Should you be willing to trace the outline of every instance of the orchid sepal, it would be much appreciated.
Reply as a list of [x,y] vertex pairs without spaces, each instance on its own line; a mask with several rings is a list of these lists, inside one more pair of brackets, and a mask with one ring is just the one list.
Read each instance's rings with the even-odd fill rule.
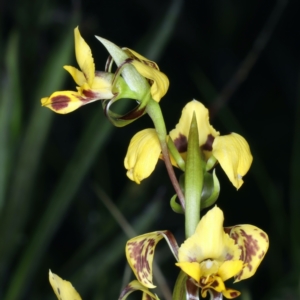
[[131,293],[136,291],[140,291],[143,293],[142,296],[142,300],[149,300],[149,298],[152,300],[159,300],[158,296],[157,295],[152,293],[144,286],[138,281],[136,280],[134,280],[128,284],[122,291],[118,299],[119,300],[125,300]]
[[172,233],[168,231],[157,231],[135,237],[131,239],[127,242],[125,247],[127,260],[136,277],[141,284],[148,288],[154,288],[155,286],[153,283],[153,271],[152,266],[155,249],[157,244],[161,239],[165,238],[175,258],[178,259],[178,246],[176,241]]
[[53,273],[49,269],[49,280],[54,292],[58,299],[59,300],[81,300],[81,298],[79,294],[69,281],[64,280],[57,275]]

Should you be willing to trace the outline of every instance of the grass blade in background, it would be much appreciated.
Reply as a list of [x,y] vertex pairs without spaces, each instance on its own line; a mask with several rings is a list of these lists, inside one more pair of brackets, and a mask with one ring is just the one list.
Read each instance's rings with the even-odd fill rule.
[[2,76],[1,80],[0,111],[0,190],[0,215],[5,203],[5,198],[8,186],[9,170],[11,170],[12,164],[12,151],[14,144],[14,139],[20,129],[21,113],[21,92],[18,63],[19,36],[16,31],[12,31],[8,40],[5,58],[5,72]]

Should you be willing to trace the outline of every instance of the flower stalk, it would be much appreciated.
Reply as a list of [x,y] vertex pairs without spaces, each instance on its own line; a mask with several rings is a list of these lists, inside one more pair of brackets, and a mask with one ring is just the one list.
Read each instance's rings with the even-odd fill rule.
[[152,120],[154,124],[157,134],[161,147],[163,157],[169,177],[177,195],[183,210],[185,210],[185,200],[178,181],[175,174],[169,155],[167,141],[167,133],[165,124],[161,109],[158,103],[151,98],[146,107],[146,111]]
[[200,218],[201,197],[203,184],[203,171],[200,151],[199,148],[198,127],[197,122],[196,115],[197,114],[193,113],[192,122],[191,122],[188,140],[187,157],[186,163],[185,180],[185,202],[186,206],[185,215],[185,228],[186,238],[187,238],[194,234],[196,228],[199,222]]

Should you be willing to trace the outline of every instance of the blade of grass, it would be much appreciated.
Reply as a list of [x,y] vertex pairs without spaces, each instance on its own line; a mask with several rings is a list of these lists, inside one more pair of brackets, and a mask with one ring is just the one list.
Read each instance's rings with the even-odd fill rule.
[[37,100],[35,105],[28,125],[24,131],[20,133],[23,138],[20,148],[18,158],[13,168],[14,173],[11,182],[7,205],[3,212],[0,225],[0,233],[5,243],[1,243],[0,248],[0,256],[2,261],[1,268],[1,272],[5,272],[6,269],[18,248],[18,239],[25,223],[29,215],[31,201],[33,197],[31,197],[35,182],[35,178],[40,161],[41,154],[47,137],[53,115],[46,110],[41,109],[39,100],[42,95],[49,94],[54,90],[59,88],[62,84],[67,74],[61,67],[68,59],[73,51],[73,36],[69,34],[70,30],[68,30],[68,35],[64,35],[63,40],[51,55],[45,68],[44,75],[37,87],[38,87],[33,96]]
[[5,202],[5,195],[7,191],[8,185],[9,170],[11,170],[12,158],[10,149],[13,149],[13,138],[18,130],[21,118],[20,114],[21,108],[21,99],[20,82],[18,68],[19,63],[18,60],[19,38],[18,34],[14,29],[10,35],[7,45],[5,60],[6,63],[5,70],[1,76],[1,85],[0,118],[0,196],[0,215]]

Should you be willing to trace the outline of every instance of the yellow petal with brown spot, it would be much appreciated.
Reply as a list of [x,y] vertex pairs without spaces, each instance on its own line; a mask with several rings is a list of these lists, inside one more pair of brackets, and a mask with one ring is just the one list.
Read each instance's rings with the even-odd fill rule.
[[211,289],[219,293],[223,293],[222,292],[227,289],[226,288],[223,281],[222,280],[219,276],[212,276],[206,285],[203,286],[202,289],[201,293],[202,297],[206,297],[207,291]]
[[175,129],[171,130],[169,134],[180,153],[186,152],[187,146],[187,141],[189,133],[191,123],[193,115],[193,112],[195,112],[197,120],[198,129],[199,135],[199,147],[205,144],[209,138],[209,136],[214,137],[218,136],[221,134],[211,126],[209,122],[209,116],[208,109],[200,102],[196,100],[193,100],[186,104],[186,105],[182,111],[182,114],[180,118],[179,122],[176,126]]
[[42,106],[44,106],[52,110],[57,113],[61,114],[65,114],[73,111],[77,109],[83,105],[85,103],[81,101],[81,97],[82,98],[80,94],[74,91],[58,91],[53,93],[50,97],[46,97],[41,99]]
[[265,232],[258,228],[252,225],[238,225],[227,229],[227,233],[229,230],[229,235],[234,239],[236,243],[241,249],[241,254],[240,259],[244,261],[244,266],[240,273],[235,276],[235,282],[246,279],[254,275],[257,269],[264,257],[268,249],[269,245],[269,240],[268,236]]
[[164,236],[159,232],[153,232],[138,236],[133,238],[128,241],[125,248],[127,260],[136,277],[141,284],[148,288],[154,288],[153,281],[153,267],[152,267],[155,248],[157,244]]
[[225,296],[223,297],[226,297],[228,299],[233,299],[241,295],[241,292],[238,291],[233,289],[227,288],[221,293]]
[[69,281],[64,280],[57,275],[53,273],[49,269],[49,280],[54,292],[59,300],[81,300],[81,297]]

